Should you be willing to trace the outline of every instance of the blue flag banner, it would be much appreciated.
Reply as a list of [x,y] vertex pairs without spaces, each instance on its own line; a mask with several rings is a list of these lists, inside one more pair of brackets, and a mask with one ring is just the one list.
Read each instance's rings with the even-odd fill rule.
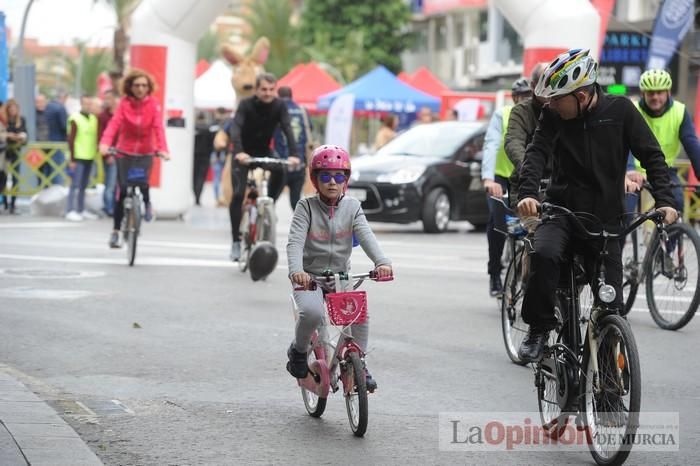
[[5,13],[0,11],[0,101],[4,103],[7,99],[7,90],[9,75],[9,69],[7,35],[7,31],[5,23]]
[[665,0],[660,7],[655,22],[649,52],[647,64],[647,69],[654,68],[658,68],[662,69],[666,68],[674,54],[680,42],[688,31],[694,16],[693,11],[693,0]]

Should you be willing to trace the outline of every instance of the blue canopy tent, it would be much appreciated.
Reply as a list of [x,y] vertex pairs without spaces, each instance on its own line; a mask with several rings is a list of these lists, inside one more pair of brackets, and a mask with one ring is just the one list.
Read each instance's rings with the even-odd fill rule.
[[354,94],[354,108],[356,112],[381,113],[387,112],[401,114],[414,114],[422,107],[428,107],[434,112],[439,112],[440,100],[416,89],[403,82],[383,66],[378,67],[339,90],[318,97],[317,110],[328,110],[333,101],[338,97],[345,94]]

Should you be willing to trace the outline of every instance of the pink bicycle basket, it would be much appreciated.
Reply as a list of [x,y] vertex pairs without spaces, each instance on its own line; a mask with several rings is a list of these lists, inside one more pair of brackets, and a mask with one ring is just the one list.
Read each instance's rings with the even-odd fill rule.
[[347,292],[330,293],[325,296],[330,322],[334,325],[340,325],[361,324],[367,322],[367,300],[365,291],[353,291]]

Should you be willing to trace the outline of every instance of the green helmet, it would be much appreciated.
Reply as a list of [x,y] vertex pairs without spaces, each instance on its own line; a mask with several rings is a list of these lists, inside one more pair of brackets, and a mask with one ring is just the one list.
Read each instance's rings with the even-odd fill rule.
[[639,85],[640,91],[667,91],[671,89],[672,85],[672,80],[670,75],[667,71],[660,69],[650,69],[641,74]]

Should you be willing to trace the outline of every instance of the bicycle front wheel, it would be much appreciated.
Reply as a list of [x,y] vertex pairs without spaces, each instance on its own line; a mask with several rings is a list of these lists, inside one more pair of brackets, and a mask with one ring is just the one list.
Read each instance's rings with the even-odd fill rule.
[[127,238],[127,258],[129,266],[133,266],[135,261],[137,245],[137,240],[139,233],[140,218],[141,216],[140,206],[137,199],[132,199],[132,205],[127,214],[126,224]]
[[240,230],[242,232],[241,245],[241,253],[238,262],[239,270],[242,272],[246,272],[248,268],[249,258],[252,247],[251,243],[255,240],[251,235],[251,228],[249,211],[247,208],[243,213]]
[[523,249],[521,246],[516,252],[507,269],[503,289],[503,295],[501,301],[501,318],[503,339],[507,354],[513,363],[520,365],[527,364],[519,358],[518,350],[528,331],[529,327],[522,319],[521,311],[524,292],[522,276],[522,265]]
[[662,240],[661,235],[657,236],[648,266],[646,284],[647,303],[652,317],[659,327],[669,330],[677,330],[686,325],[693,317],[700,301],[700,275],[699,271],[700,245],[700,239],[694,229],[685,223],[677,223],[667,227],[667,240]]
[[623,318],[617,315],[607,315],[598,324],[598,337],[593,341],[594,351],[590,348],[591,340],[587,338],[583,371],[585,375],[585,383],[581,385],[585,391],[583,395],[585,407],[585,429],[590,451],[597,465],[618,465],[623,463],[629,455],[634,442],[634,437],[637,430],[641,399],[641,377],[639,355],[635,340],[629,323]]
[[366,377],[363,363],[358,353],[353,351],[349,353],[346,370],[352,371],[350,379],[354,384],[351,390],[347,391],[345,395],[346,407],[349,421],[353,434],[358,437],[362,437],[366,432],[368,424],[368,395],[366,387]]

